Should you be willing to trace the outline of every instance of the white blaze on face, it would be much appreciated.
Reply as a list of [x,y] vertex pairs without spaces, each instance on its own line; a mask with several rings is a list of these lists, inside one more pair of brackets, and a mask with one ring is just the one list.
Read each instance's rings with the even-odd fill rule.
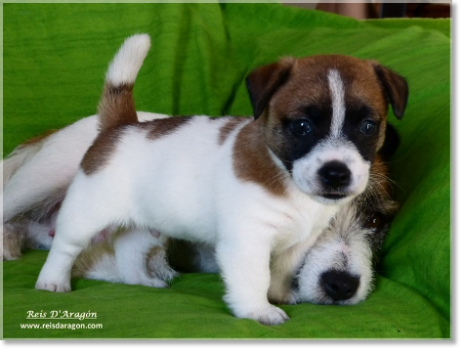
[[293,178],[299,189],[308,194],[317,196],[318,197],[324,190],[319,178],[318,171],[326,164],[333,161],[337,161],[346,165],[351,173],[351,184],[344,189],[347,196],[354,196],[360,194],[365,188],[368,182],[369,174],[370,162],[363,159],[355,145],[346,138],[342,131],[343,127],[346,122],[345,86],[338,70],[333,69],[328,71],[327,76],[332,105],[332,116],[329,134],[326,138],[322,140],[306,155],[293,163]]
[[333,138],[339,138],[342,133],[342,128],[344,124],[346,108],[345,107],[345,94],[344,85],[340,75],[337,70],[330,70],[328,74],[328,80],[332,103],[332,116],[330,136]]

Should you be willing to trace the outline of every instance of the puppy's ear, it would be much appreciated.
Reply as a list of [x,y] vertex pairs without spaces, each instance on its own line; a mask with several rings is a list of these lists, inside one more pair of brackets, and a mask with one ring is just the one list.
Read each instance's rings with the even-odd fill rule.
[[398,119],[402,119],[407,104],[409,91],[407,81],[401,76],[395,72],[381,65],[376,62],[372,62],[377,76],[381,84],[390,103],[391,103],[394,114]]
[[255,70],[248,75],[246,79],[246,84],[250,97],[255,119],[259,118],[265,110],[271,98],[277,90],[287,82],[290,76],[291,69],[296,59],[288,57],[281,60],[275,63],[264,66]]

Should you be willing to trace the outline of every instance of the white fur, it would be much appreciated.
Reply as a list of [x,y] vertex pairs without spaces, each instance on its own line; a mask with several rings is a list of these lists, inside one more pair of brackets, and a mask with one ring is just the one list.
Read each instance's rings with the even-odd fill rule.
[[341,136],[342,132],[342,128],[344,123],[346,110],[345,105],[345,98],[344,100],[345,92],[344,85],[338,70],[329,70],[328,77],[328,81],[331,95],[332,103],[332,112],[333,110],[332,118],[331,129],[330,133],[333,138],[337,138]]
[[[22,211],[32,208],[52,194],[63,192],[70,183],[77,170],[79,164],[88,147],[93,141],[97,134],[97,117],[85,118],[62,130],[59,136],[52,135],[38,145],[31,146],[30,153],[34,153],[36,148],[40,149],[31,161],[23,164],[5,185],[3,191],[4,217],[2,221],[6,222]],[[15,153],[12,154],[11,162],[16,159]],[[57,149],[61,149],[61,153],[52,153]],[[37,181],[30,181],[30,179],[37,179]]]
[[106,74],[106,81],[117,87],[125,83],[130,84],[134,83],[140,69],[151,45],[150,38],[147,34],[141,34],[132,36],[126,39],[111,63]]

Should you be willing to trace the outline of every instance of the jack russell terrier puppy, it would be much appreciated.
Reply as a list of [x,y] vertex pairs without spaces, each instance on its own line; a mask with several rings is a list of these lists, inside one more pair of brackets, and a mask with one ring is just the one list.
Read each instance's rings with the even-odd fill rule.
[[59,292],[70,291],[70,275],[74,261],[95,234],[112,225],[159,230],[164,236],[206,243],[214,246],[227,291],[225,300],[236,317],[253,319],[268,325],[283,323],[288,317],[284,311],[268,302],[293,303],[297,300],[291,292],[291,281],[304,256],[341,206],[363,192],[368,184],[371,162],[384,141],[389,101],[397,118],[403,117],[408,95],[407,82],[400,76],[374,62],[343,56],[318,56],[301,59],[288,58],[253,71],[246,79],[256,120],[228,117],[213,119],[204,116],[162,119],[140,123],[135,109],[132,92],[135,79],[150,46],[148,35],[136,35],[127,39],[111,63],[106,76],[106,83],[99,109],[100,133],[85,155],[77,173],[68,189],[57,218],[56,233],[50,252],[36,284],[36,288]]

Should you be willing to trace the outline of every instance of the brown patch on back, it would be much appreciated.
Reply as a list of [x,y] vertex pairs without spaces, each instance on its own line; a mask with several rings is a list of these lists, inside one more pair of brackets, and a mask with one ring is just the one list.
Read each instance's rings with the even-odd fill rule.
[[124,128],[112,128],[114,129],[105,130],[100,133],[85,155],[81,164],[82,169],[86,175],[91,175],[95,173],[99,170],[106,165],[109,160],[114,152],[117,144],[120,139],[123,132]]
[[136,112],[133,96],[133,84],[123,84],[118,86],[114,86],[106,82],[98,109],[100,126],[100,130],[105,130],[117,127],[117,126],[138,123],[138,118]]
[[[121,138],[127,126],[121,124],[120,126],[104,130],[100,133],[85,155],[81,164],[82,169],[86,175],[91,175],[97,172],[107,164],[115,151],[117,144]],[[190,120],[190,117],[170,117],[172,118],[161,119],[157,119],[150,121],[141,123],[139,122],[130,124],[130,126],[148,131],[147,138],[150,140],[154,140],[173,133]]]
[[264,140],[263,124],[256,121],[248,124],[243,127],[238,134],[235,143],[233,151],[233,165],[235,173],[240,180],[252,182],[262,186],[271,193],[278,196],[283,196],[286,192],[286,187],[284,183],[284,178],[285,174],[272,160]]
[[219,129],[219,139],[218,141],[219,145],[223,145],[228,136],[236,129],[238,125],[247,120],[249,120],[246,118],[229,118],[227,122]]
[[159,138],[173,133],[185,124],[191,120],[191,116],[180,116],[176,117],[172,117],[164,119],[158,119],[147,122],[141,123],[142,128],[148,131],[147,138],[151,140],[154,140]]

